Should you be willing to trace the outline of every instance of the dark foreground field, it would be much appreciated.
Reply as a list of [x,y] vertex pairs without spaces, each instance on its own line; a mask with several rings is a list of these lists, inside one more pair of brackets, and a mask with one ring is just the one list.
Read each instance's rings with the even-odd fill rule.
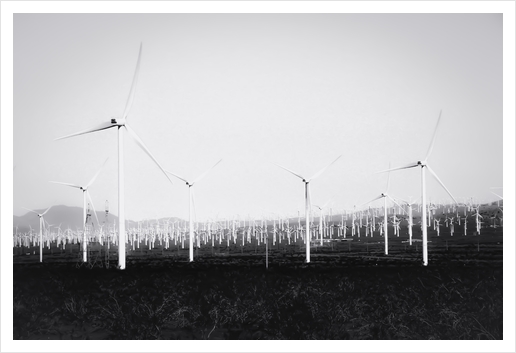
[[482,245],[472,239],[455,237],[453,244],[442,238],[430,245],[430,265],[424,268],[420,262],[420,249],[392,241],[392,254],[384,256],[379,242],[364,243],[365,239],[340,249],[325,247],[312,250],[312,263],[306,266],[301,248],[296,252],[271,252],[270,267],[266,271],[264,254],[230,252],[199,256],[192,265],[183,257],[129,257],[126,270],[80,267],[74,262],[30,263],[14,264],[14,339],[498,339],[503,339],[503,252],[501,238],[496,239],[492,236]]

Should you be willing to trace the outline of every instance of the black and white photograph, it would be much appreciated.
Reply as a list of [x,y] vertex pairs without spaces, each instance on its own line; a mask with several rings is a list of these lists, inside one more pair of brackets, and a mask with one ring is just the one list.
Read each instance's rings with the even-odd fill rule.
[[515,164],[514,71],[514,2],[296,2],[193,2],[29,3],[2,2],[2,351],[135,351],[402,351],[514,351],[514,168]]

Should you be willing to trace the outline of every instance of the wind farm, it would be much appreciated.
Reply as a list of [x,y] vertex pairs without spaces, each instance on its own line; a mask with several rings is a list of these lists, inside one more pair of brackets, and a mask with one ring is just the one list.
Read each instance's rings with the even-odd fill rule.
[[[15,89],[13,199],[14,339],[148,340],[161,339],[370,340],[429,339],[503,340],[503,252],[508,240],[504,233],[504,178],[501,73],[490,69],[501,64],[499,17],[484,15],[442,17],[438,15],[309,15],[193,14],[161,15],[97,17],[107,36],[88,34],[84,46],[59,47],[56,53],[43,52],[41,62],[31,56],[39,46],[31,36],[21,35],[14,56],[18,63]],[[73,18],[72,34],[96,16],[22,16],[16,25],[23,29],[54,20],[59,28]],[[142,31],[138,40],[111,30],[113,25]],[[337,34],[352,30],[364,32],[361,43],[346,35],[342,40]],[[408,29],[427,39],[425,47]],[[39,147],[36,157],[28,146],[29,141]],[[438,23],[447,29],[428,33]],[[125,38],[111,47],[110,38]],[[34,300],[36,293],[44,293],[41,301]],[[31,65],[42,72],[31,75]],[[63,34],[45,28],[60,39]],[[490,124],[481,120],[489,112]]]

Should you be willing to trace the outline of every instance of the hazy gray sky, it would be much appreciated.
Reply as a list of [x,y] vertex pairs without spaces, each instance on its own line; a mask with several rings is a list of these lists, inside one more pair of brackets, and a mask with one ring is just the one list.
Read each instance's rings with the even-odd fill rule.
[[[495,200],[489,188],[503,185],[502,44],[502,14],[14,14],[14,215],[25,214],[21,206],[35,209],[57,204],[83,206],[80,191],[48,182],[52,180],[79,184],[88,182],[108,156],[109,161],[90,191],[98,211],[108,199],[112,213],[117,213],[117,132],[113,129],[54,142],[55,138],[98,125],[122,114],[135,68],[139,45],[143,43],[140,74],[133,106],[127,119],[165,169],[193,179],[222,157],[223,161],[196,185],[196,208],[199,219],[250,215],[295,214],[303,212],[304,192],[302,181],[272,164],[277,163],[309,177],[341,154],[344,156],[311,185],[313,205],[333,201],[333,213],[366,202],[385,189],[387,175],[373,172],[422,159],[427,151],[440,109],[443,117],[429,163],[454,196]],[[187,217],[187,186],[178,180],[172,184],[127,134],[125,143],[126,217],[133,220],[169,216]],[[401,198],[420,197],[419,169],[391,173],[390,194]],[[445,191],[428,175],[428,196],[433,200],[447,199]]]

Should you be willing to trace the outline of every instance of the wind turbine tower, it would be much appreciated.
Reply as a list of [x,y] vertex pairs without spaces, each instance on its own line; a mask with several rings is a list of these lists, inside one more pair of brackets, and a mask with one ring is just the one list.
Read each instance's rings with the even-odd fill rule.
[[427,235],[427,220],[426,216],[427,212],[426,197],[426,177],[425,173],[427,169],[450,196],[452,198],[456,205],[458,204],[456,200],[438,177],[435,172],[431,169],[427,161],[432,151],[435,141],[437,131],[441,117],[441,111],[434,131],[430,146],[424,159],[404,166],[386,170],[381,172],[395,171],[394,170],[408,169],[415,167],[421,167],[421,187],[422,201],[421,220],[422,224],[423,260],[423,265],[426,266],[428,265],[428,258]]
[[[195,205],[194,198],[194,193],[193,188],[194,184],[201,180],[206,174],[218,164],[223,160],[221,159],[210,168],[194,180],[190,182],[184,178],[178,175],[168,171],[166,172],[185,182],[189,189],[189,235],[190,233],[189,240],[189,258],[190,262],[194,262],[193,249],[194,227],[192,214],[194,210]],[[229,237],[228,240],[229,243]]]
[[281,168],[294,175],[301,179],[305,185],[305,231],[306,253],[306,262],[310,264],[310,198],[309,183],[313,180],[321,175],[325,170],[339,159],[343,155],[340,155],[333,161],[321,170],[315,174],[310,178],[307,179],[299,174],[277,164],[276,165]]
[[40,262],[42,262],[42,258],[43,252],[42,254],[43,246],[43,236],[44,220],[43,216],[49,211],[52,206],[49,207],[49,208],[42,213],[37,213],[36,211],[23,207],[25,209],[29,211],[37,214],[39,218],[40,228],[39,244],[40,246]]
[[165,175],[172,184],[172,181],[168,175],[135,132],[130,126],[127,121],[128,114],[134,100],[135,90],[139,72],[142,47],[141,43],[139,51],[136,67],[128,97],[123,113],[120,117],[112,117],[109,122],[105,122],[93,128],[68,135],[55,139],[58,140],[112,128],[116,128],[118,132],[118,222],[119,226],[118,229],[119,233],[118,242],[118,268],[122,270],[126,268],[126,251],[125,247],[126,243],[125,217],[124,168],[124,131],[126,131],[132,136],[135,141],[143,150],[155,163]]

